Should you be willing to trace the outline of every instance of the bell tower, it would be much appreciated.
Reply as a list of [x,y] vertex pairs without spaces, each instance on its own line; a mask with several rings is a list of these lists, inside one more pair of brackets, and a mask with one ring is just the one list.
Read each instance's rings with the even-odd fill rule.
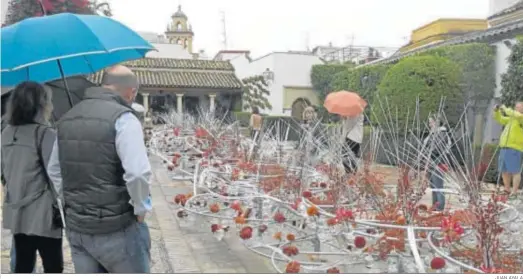
[[182,9],[180,4],[177,11],[171,16],[171,23],[167,27],[165,34],[168,41],[172,44],[179,44],[190,53],[194,52],[193,51],[193,38],[194,34],[191,27],[188,23],[188,19]]

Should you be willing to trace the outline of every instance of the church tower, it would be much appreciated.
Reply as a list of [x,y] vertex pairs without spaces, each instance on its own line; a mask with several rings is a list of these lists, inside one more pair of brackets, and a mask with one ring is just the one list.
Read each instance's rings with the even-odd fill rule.
[[182,10],[180,4],[177,11],[171,16],[172,20],[170,24],[167,27],[165,34],[168,41],[173,44],[179,44],[190,53],[192,53],[193,39],[194,34],[191,27],[188,23],[188,18]]

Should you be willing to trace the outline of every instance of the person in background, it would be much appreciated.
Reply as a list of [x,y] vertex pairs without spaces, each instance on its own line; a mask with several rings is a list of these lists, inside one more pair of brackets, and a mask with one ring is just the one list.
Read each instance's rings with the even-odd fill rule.
[[523,149],[523,102],[517,102],[513,110],[505,107],[506,106],[495,106],[493,118],[500,124],[504,126],[499,143],[500,151],[498,160],[499,170],[503,181],[505,194],[510,194],[510,198],[516,198],[518,188],[521,182],[521,169]]
[[310,125],[317,119],[317,115],[315,110],[314,107],[310,106],[308,106],[308,107],[304,109],[302,116],[304,124],[306,125]]
[[[427,175],[428,177],[431,189],[441,190],[444,189],[444,175],[448,170],[447,159],[452,147],[452,138],[448,129],[444,126],[442,122],[436,118],[431,117],[429,120],[429,134],[423,141],[422,154],[430,154],[429,158]],[[445,207],[445,196],[443,192],[439,191],[432,191],[432,203],[436,210],[443,211]]]
[[2,132],[2,175],[5,181],[6,192],[3,209],[3,227],[11,230],[14,240],[14,246],[11,251],[12,263],[15,273],[30,273],[34,272],[37,250],[42,260],[43,268],[45,273],[63,273],[62,226],[55,222],[55,205],[59,194],[54,188],[47,175],[45,167],[49,159],[53,144],[56,138],[56,133],[49,125],[49,121],[53,107],[52,102],[51,92],[45,90],[43,86],[34,82],[23,82],[17,86],[11,94],[7,110],[7,123]]
[[343,130],[342,134],[345,135],[345,158],[343,161],[344,168],[347,173],[353,173],[357,171],[357,162],[356,158],[360,157],[361,144],[363,140],[364,118],[363,113],[353,117],[343,117],[342,120]]
[[83,100],[66,113],[57,125],[57,140],[54,145],[48,168],[49,175],[54,184],[63,191],[66,229],[76,273],[149,273],[150,249],[151,241],[148,227],[145,221],[145,215],[152,210],[149,183],[152,174],[144,141],[142,126],[131,106],[137,94],[139,85],[136,77],[130,69],[119,65],[106,70],[102,80],[102,86],[87,89]]
[[254,140],[254,138],[261,130],[262,122],[262,117],[259,112],[259,110],[256,106],[252,109],[252,113],[250,119],[249,126],[251,130],[251,136]]

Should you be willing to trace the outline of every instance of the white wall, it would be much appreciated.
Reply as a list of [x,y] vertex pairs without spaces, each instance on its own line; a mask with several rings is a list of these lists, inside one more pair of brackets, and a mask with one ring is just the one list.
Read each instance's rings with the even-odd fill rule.
[[[508,58],[511,53],[511,49],[505,45],[504,41],[502,41],[491,44],[496,47],[495,67],[496,77],[496,87],[494,97],[497,98],[501,97],[501,91],[502,87],[501,84],[502,76],[507,70],[509,65]],[[493,100],[490,105],[489,110],[485,124],[484,141],[489,143],[496,142],[499,138],[501,131],[501,126],[495,122],[492,118],[492,111],[493,107],[497,102],[497,100]],[[512,44],[516,44],[516,39],[511,39],[513,40],[509,40]]]
[[286,115],[291,115],[291,111],[283,111],[283,105],[284,95],[283,97],[284,87],[313,87],[310,78],[310,73],[313,65],[323,64],[322,60],[318,57],[313,55],[277,53],[275,55],[274,77],[275,77],[274,83],[276,84],[275,91],[275,99],[278,98],[278,111],[274,113],[280,113]]
[[191,54],[185,49],[180,45],[174,44],[164,44],[152,43],[152,45],[158,50],[156,51],[151,51],[147,53],[146,57],[157,58],[164,58],[185,59],[191,59],[193,58]]
[[489,5],[489,16],[490,16],[496,13],[513,5],[519,1],[520,0],[490,0]]
[[252,76],[259,75],[263,75],[267,68],[274,72],[274,81],[269,84],[270,97],[268,99],[272,106],[272,110],[265,110],[261,112],[272,115],[290,115],[290,111],[283,112],[284,91],[284,87],[312,87],[310,79],[310,72],[313,65],[319,64],[323,64],[321,59],[311,54],[287,53],[283,53],[275,52],[254,60],[250,62],[245,58],[238,57],[229,61],[235,68],[235,73],[241,79]]
[[0,23],[4,23],[5,22],[5,18],[7,13],[8,4],[9,0],[1,0],[0,13],[1,18]]

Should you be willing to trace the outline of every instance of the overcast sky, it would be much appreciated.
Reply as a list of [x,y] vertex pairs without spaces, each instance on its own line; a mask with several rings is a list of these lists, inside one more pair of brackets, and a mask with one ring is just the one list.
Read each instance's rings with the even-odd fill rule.
[[[137,31],[146,31],[163,33],[179,3],[188,17],[195,33],[194,50],[205,49],[209,55],[213,55],[223,47],[221,12],[225,12],[228,49],[250,49],[255,57],[272,51],[305,50],[308,43],[311,48],[317,45],[325,45],[331,42],[335,45],[350,45],[353,39],[354,45],[389,46],[399,46],[406,43],[412,30],[435,19],[460,17],[465,18],[484,18],[488,16],[489,0],[300,0],[135,0],[109,0],[112,5],[114,17]],[[2,0],[3,8],[7,1]]]
[[188,17],[195,33],[194,46],[195,50],[204,49],[211,55],[223,48],[222,35],[221,11],[225,12],[228,49],[247,49],[252,51],[255,57],[272,51],[305,50],[308,41],[310,47],[332,43],[336,45],[349,45],[354,37],[354,45],[399,46],[405,43],[412,30],[435,19],[460,17],[465,18],[485,18],[488,14],[489,0],[314,0],[190,0],[111,0],[114,17],[137,31],[148,31],[163,33],[172,15],[180,4]]

